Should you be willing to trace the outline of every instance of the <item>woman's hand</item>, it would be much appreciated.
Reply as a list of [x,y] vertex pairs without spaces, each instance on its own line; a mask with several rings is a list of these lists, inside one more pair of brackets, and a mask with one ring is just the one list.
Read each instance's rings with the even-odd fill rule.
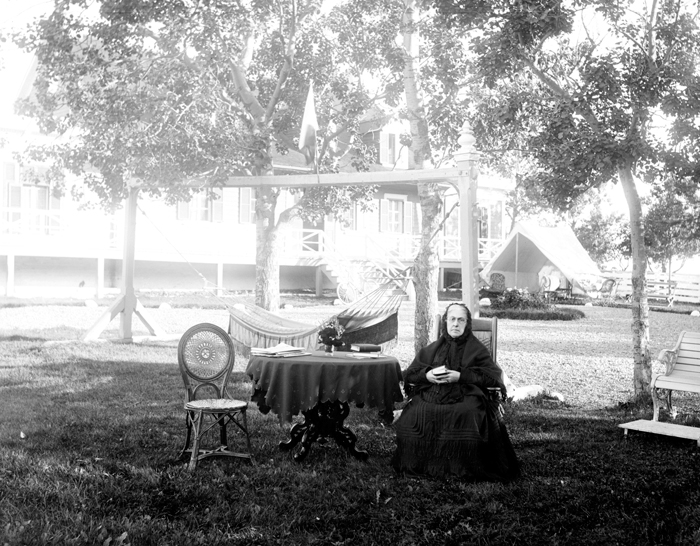
[[435,375],[432,369],[426,373],[426,379],[430,382],[435,384],[439,384],[454,383],[458,382],[460,377],[460,372],[453,370],[446,370],[446,372],[442,374]]

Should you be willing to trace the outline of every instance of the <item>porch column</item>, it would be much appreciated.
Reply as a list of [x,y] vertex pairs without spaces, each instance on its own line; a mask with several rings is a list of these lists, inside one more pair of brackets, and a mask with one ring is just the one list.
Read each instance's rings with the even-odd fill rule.
[[223,296],[224,279],[223,268],[224,270],[224,265],[222,261],[217,263],[217,286],[216,293],[219,297]]
[[14,296],[15,282],[15,255],[8,252],[6,259],[7,267],[6,290],[6,296],[10,297]]
[[104,289],[104,273],[105,261],[104,256],[98,256],[97,260],[96,283],[96,298],[100,299],[104,297],[105,290]]
[[321,266],[317,266],[315,269],[315,296],[320,298],[323,294],[323,272]]
[[454,155],[459,171],[458,185],[460,196],[460,243],[462,259],[462,298],[469,308],[473,317],[479,317],[479,300],[478,293],[479,277],[477,215],[478,211],[476,197],[477,193],[478,167],[479,154],[474,147],[475,139],[469,122],[465,122],[462,127],[461,135],[458,141],[460,148]]

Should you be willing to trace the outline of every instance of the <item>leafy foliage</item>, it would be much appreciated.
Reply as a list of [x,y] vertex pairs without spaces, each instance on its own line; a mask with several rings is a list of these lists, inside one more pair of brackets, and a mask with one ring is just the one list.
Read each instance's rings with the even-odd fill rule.
[[629,230],[625,223],[622,215],[613,213],[605,214],[599,204],[599,200],[584,214],[579,215],[572,228],[577,238],[592,259],[600,266],[604,265],[624,255],[623,241],[629,241]]
[[[463,0],[435,0],[447,26],[457,26],[469,32],[475,55],[475,80],[505,96],[497,102],[500,108],[475,110],[473,115],[484,119],[483,126],[495,125],[494,112],[502,122],[501,134],[509,130],[518,136],[507,141],[525,145],[534,165],[524,176],[524,185],[535,189],[549,205],[563,211],[571,210],[586,192],[614,179],[621,183],[628,203],[634,292],[633,327],[634,385],[639,393],[647,389],[651,378],[648,347],[648,303],[644,292],[647,258],[641,205],[636,180],[659,185],[664,172],[673,172],[697,203],[700,174],[697,150],[697,122],[700,117],[700,95],[694,91],[700,86],[700,31],[697,26],[695,8],[681,0],[653,3],[641,12],[633,1],[611,3],[606,0],[522,2]],[[660,116],[670,129],[664,133],[655,125]],[[692,220],[687,231],[692,231],[698,222]]]
[[700,239],[696,238],[688,226],[692,224],[689,217],[697,215],[695,208],[679,195],[672,180],[667,180],[663,187],[658,189],[654,200],[645,217],[645,230],[647,237],[650,257],[662,265],[663,269],[670,272],[674,259],[683,259],[694,255],[700,251]]
[[547,309],[535,308],[491,308],[487,307],[480,310],[480,316],[485,317],[496,317],[500,319],[535,321],[569,321],[582,319],[586,316],[584,312],[578,309],[565,308],[553,306]]
[[[379,71],[389,57],[395,64],[400,57],[390,35],[396,31],[389,24],[392,10],[353,10],[345,6],[321,14],[318,1],[282,2],[278,11],[263,1],[246,4],[133,3],[120,0],[104,0],[84,10],[80,1],[59,2],[52,13],[15,39],[39,59],[34,95],[23,104],[24,112],[37,119],[43,131],[63,136],[59,144],[37,146],[27,159],[53,164],[51,182],[61,191],[63,169],[81,177],[110,209],[121,202],[131,181],[142,181],[152,194],[163,193],[169,200],[188,199],[193,190],[183,187],[199,180],[202,186],[217,185],[233,175],[270,173],[273,154],[285,154],[295,146],[309,81],[316,82],[318,112],[322,128],[319,161],[322,171],[335,172],[349,152],[355,167],[366,171],[375,157],[375,150],[362,142],[359,121],[378,100],[366,84],[366,74]],[[316,188],[308,200],[303,199],[293,210],[306,209],[306,218],[317,218],[326,213],[346,210],[354,201],[367,201],[371,191],[339,188],[326,192]],[[395,104],[400,90],[390,73],[381,97]],[[373,34],[357,38],[380,14],[384,17],[382,25],[373,25]]]
[[535,293],[531,293],[526,289],[507,289],[491,303],[491,308],[496,310],[515,309],[519,310],[538,309],[546,310],[552,308],[551,304],[544,299],[540,294]]

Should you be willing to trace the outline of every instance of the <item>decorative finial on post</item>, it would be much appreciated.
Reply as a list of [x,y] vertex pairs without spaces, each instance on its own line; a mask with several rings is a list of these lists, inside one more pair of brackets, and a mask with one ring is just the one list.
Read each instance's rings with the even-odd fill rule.
[[475,145],[476,140],[473,134],[473,131],[469,122],[465,121],[461,129],[461,134],[458,140],[459,148],[454,155],[458,170],[467,171],[474,176],[472,169],[476,167],[476,164],[479,160],[481,154],[476,150]]

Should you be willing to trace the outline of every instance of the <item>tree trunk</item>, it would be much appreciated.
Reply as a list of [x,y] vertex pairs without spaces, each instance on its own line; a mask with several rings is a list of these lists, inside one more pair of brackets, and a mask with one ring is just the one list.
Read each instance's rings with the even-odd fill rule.
[[641,203],[635,184],[630,165],[618,167],[618,174],[629,209],[632,256],[632,322],[633,344],[633,360],[634,364],[633,375],[634,392],[636,396],[649,391],[651,379],[651,361],[649,349],[649,309],[646,291],[646,280],[647,254],[644,239],[644,232]]
[[419,193],[422,217],[422,227],[420,248],[415,260],[413,270],[413,277],[416,297],[415,306],[414,346],[416,352],[427,345],[430,341],[429,337],[434,325],[434,318],[437,312],[437,300],[439,273],[439,258],[437,249],[440,238],[434,235],[440,226],[440,216],[443,209],[443,200],[435,184],[419,184]]
[[[422,229],[420,247],[413,266],[413,276],[416,299],[415,306],[414,347],[416,352],[429,343],[429,337],[434,325],[434,317],[437,312],[437,294],[439,275],[439,259],[436,247],[440,239],[436,235],[440,222],[439,216],[443,209],[443,200],[435,184],[419,184],[418,188],[422,218]],[[409,169],[423,169],[426,161],[430,161],[430,152],[429,131],[419,84],[418,62],[419,58],[417,22],[419,16],[415,0],[404,0],[404,12],[401,23],[404,51],[404,89],[406,98],[408,117],[411,129],[411,144],[409,156]]]
[[266,310],[275,312],[279,309],[280,299],[279,295],[280,285],[279,269],[280,241],[280,227],[275,222],[275,212],[279,189],[263,187],[257,190],[255,207],[256,211],[256,258],[255,281],[255,301],[256,305]]

